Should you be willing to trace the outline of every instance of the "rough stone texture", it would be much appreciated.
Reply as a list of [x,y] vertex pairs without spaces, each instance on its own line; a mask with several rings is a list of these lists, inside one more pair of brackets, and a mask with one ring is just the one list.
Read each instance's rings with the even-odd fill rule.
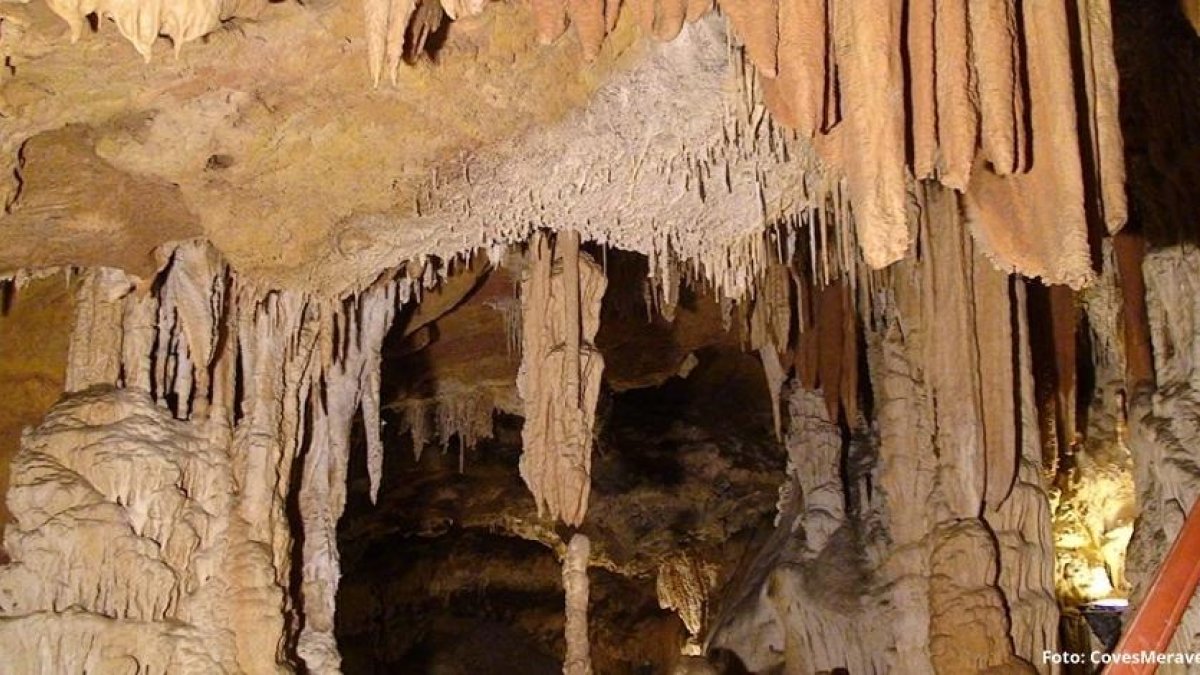
[[[360,449],[369,501],[385,482],[382,365],[393,318],[402,318],[397,350],[434,355],[441,321],[488,273],[477,267],[454,286],[445,277],[482,247],[493,265],[540,230],[557,230],[562,256],[535,239],[519,312],[511,301],[490,318],[521,351],[520,395],[467,378],[416,397],[393,392],[417,451],[432,436],[464,453],[492,433],[493,409],[525,413],[522,473],[538,509],[496,506],[517,495],[493,490],[475,523],[566,550],[553,519],[587,528],[595,565],[632,580],[661,579],[661,598],[696,641],[732,648],[756,666],[861,672],[960,672],[1044,669],[1037,656],[1055,643],[1050,519],[1041,478],[1022,283],[988,264],[1076,286],[1092,281],[1087,226],[1117,229],[1126,219],[1108,2],[979,3],[733,0],[714,2],[654,1],[536,0],[531,3],[413,0],[289,3],[190,0],[177,3],[50,0],[0,8],[4,175],[0,276],[32,267],[78,265],[81,273],[62,404],[26,443],[12,491],[15,518],[0,638],[23,658],[49,653],[43,668],[107,669],[126,656],[151,669],[338,672],[339,535],[354,451]],[[667,321],[719,316],[758,357],[777,435],[788,441],[777,527],[718,599],[699,592],[699,561],[745,550],[723,542],[760,513],[729,496],[762,477],[741,475],[724,447],[698,450],[676,473],[707,479],[703,516],[641,486],[619,490],[593,474],[591,452],[601,408],[602,245],[648,254],[647,308]],[[1191,484],[1186,461],[1167,458],[1191,439],[1191,358],[1180,348],[1196,329],[1167,272],[1151,286],[1150,316],[1164,387],[1141,403],[1135,437],[1165,458],[1147,488],[1146,536],[1168,538]],[[670,343],[664,363],[611,378],[613,390],[703,376],[711,324]],[[175,42],[177,60],[140,66],[124,41],[148,58],[160,32]],[[663,515],[704,523],[669,533],[627,524]],[[616,497],[584,518],[594,481]],[[687,284],[706,285],[707,310],[689,308]],[[572,602],[571,644],[588,630]],[[99,33],[82,36],[82,16],[97,11]],[[512,373],[493,362],[481,380],[500,381]],[[120,564],[71,566],[80,555]],[[402,306],[444,281],[416,310]]]
[[[924,259],[900,264],[883,283],[885,303],[867,335],[870,376],[877,406],[877,436],[840,432],[816,394],[797,389],[790,394],[789,481],[782,490],[777,530],[733,588],[708,645],[736,651],[753,671],[783,664],[805,673],[844,667],[853,672],[1050,672],[1040,653],[1056,644],[1058,613],[1054,595],[1053,541],[1040,461],[1029,356],[1021,284],[990,268],[963,230],[953,193],[927,192],[921,234]],[[1006,417],[985,400],[1006,395],[1021,406]],[[981,321],[995,321],[1013,329],[1000,335],[979,330]],[[1011,364],[1011,371],[994,371],[997,363]],[[996,428],[1004,420],[1021,428]]]
[[533,494],[539,511],[572,526],[580,526],[588,509],[591,479],[591,458],[604,358],[593,346],[599,327],[600,309],[607,282],[599,266],[578,251],[578,234],[568,233],[560,236],[552,247],[546,236],[538,235],[531,245],[529,265],[522,282],[522,363],[516,383],[526,412],[520,473]]
[[[7,489],[10,463],[19,449],[21,433],[25,427],[36,425],[63,390],[73,317],[74,284],[65,273],[61,272],[20,284],[0,285],[0,351],[4,356],[0,361],[0,448],[0,489]],[[9,519],[8,507],[0,502],[0,530]]]
[[[1140,509],[1128,555],[1127,574],[1134,587],[1133,604],[1137,604],[1176,537],[1193,502],[1200,494],[1200,475],[1194,459],[1200,432],[1200,341],[1196,340],[1200,308],[1200,253],[1191,247],[1158,250],[1147,255],[1144,268],[1158,388],[1152,392],[1144,390],[1129,402],[1130,443],[1134,460],[1134,482],[1138,490],[1137,500]],[[1200,646],[1200,607],[1193,599],[1169,648],[1187,653]]]
[[97,388],[65,398],[36,430],[24,437],[7,502],[16,519],[5,537],[14,562],[0,569],[0,637],[7,664],[18,672],[81,670],[109,673],[135,662],[152,672],[275,672],[283,619],[269,559],[247,541],[235,511],[234,476],[226,450],[228,431],[219,421],[192,423],[175,420],[143,392]]

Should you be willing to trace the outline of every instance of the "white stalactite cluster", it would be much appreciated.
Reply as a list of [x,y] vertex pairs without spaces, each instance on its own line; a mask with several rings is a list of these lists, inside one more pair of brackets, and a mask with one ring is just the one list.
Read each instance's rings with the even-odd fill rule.
[[172,39],[177,56],[184,43],[200,38],[216,29],[222,21],[236,16],[245,17],[256,17],[269,0],[46,0],[47,5],[70,26],[72,43],[78,40],[86,24],[88,15],[96,15],[100,20],[112,19],[120,32],[137,50],[148,63],[151,59],[153,46],[160,34]]
[[520,472],[538,504],[538,512],[573,526],[581,525],[587,510],[591,477],[591,460],[596,410],[604,362],[593,343],[599,328],[600,307],[607,281],[601,268],[579,249],[579,233],[562,232],[554,243],[545,234],[536,235],[530,246],[528,268],[521,281],[522,331],[522,358],[517,387],[525,407]]
[[[363,414],[372,496],[377,493],[382,463],[379,411],[380,350],[398,305],[407,300],[411,282],[387,277],[343,301],[321,301],[302,295],[243,287],[211,247],[188,241],[163,252],[163,268],[152,285],[110,269],[88,270],[80,283],[67,377],[69,394],[25,440],[16,462],[9,500],[18,523],[8,529],[6,547],[15,562],[0,569],[0,648],[15,664],[101,672],[131,658],[150,672],[283,672],[293,645],[311,672],[338,672],[332,617],[338,577],[336,525],[345,501],[345,476],[353,415]],[[298,493],[303,532],[301,608],[290,600],[293,541],[286,500],[297,491],[292,478],[296,460],[303,460]]]
[[340,569],[337,542],[337,525],[345,506],[351,428],[355,414],[361,412],[367,437],[367,461],[372,501],[377,497],[384,453],[380,436],[380,350],[396,309],[397,287],[394,281],[383,281],[346,301],[340,311],[330,313],[330,321],[320,333],[316,355],[321,373],[313,383],[311,406],[312,438],[305,454],[298,502],[304,531],[302,589],[305,623],[296,649],[312,672],[337,672],[341,665],[334,635],[334,618]]
[[480,440],[493,438],[493,413],[496,408],[492,394],[485,389],[471,389],[462,391],[440,392],[435,398],[406,400],[388,405],[399,412],[408,428],[412,440],[415,460],[419,462],[426,446],[433,442],[437,443],[444,453],[449,450],[453,437],[459,440],[460,453],[474,449]]

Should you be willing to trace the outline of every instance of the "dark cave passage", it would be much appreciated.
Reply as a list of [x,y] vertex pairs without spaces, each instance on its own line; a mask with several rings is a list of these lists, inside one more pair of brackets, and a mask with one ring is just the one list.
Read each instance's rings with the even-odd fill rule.
[[[383,367],[385,461],[378,502],[371,504],[364,451],[351,452],[346,511],[337,530],[343,577],[338,596],[337,635],[345,673],[559,673],[564,654],[561,555],[569,529],[539,516],[518,471],[523,420],[513,403],[516,363],[505,313],[515,284],[506,269],[463,271],[459,288],[449,281],[450,296],[431,296],[397,324],[387,342]],[[607,361],[592,462],[592,490],[588,519],[581,531],[592,540],[590,634],[592,659],[596,673],[642,675],[670,673],[690,637],[677,613],[660,607],[656,587],[660,564],[685,554],[714,570],[712,595],[742,560],[753,537],[770,528],[786,456],[774,435],[769,394],[759,359],[741,350],[737,334],[723,328],[718,302],[684,287],[673,323],[646,309],[645,258],[609,250],[606,263],[613,280],[603,301],[603,329],[596,340]],[[413,437],[429,442],[418,457]]]

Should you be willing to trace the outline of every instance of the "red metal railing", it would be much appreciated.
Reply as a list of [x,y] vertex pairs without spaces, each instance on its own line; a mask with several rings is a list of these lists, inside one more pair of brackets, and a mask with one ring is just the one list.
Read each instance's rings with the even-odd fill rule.
[[1104,671],[1104,675],[1128,675],[1153,673],[1158,666],[1153,662],[1135,662],[1142,653],[1163,653],[1168,647],[1182,617],[1192,598],[1200,578],[1200,499],[1193,506],[1177,538],[1158,573],[1113,653],[1111,662]]

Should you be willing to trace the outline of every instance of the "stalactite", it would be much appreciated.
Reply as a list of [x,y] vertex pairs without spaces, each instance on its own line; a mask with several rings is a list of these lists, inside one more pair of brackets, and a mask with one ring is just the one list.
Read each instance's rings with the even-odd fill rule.
[[714,0],[687,0],[686,17],[686,21],[690,23],[698,20],[713,10],[714,4]]
[[122,325],[124,310],[124,299],[133,289],[133,282],[123,271],[107,268],[86,271],[82,276],[76,295],[75,323],[69,348],[65,387],[67,392],[79,391],[95,385],[115,385],[121,376]]
[[976,92],[970,55],[967,4],[956,0],[937,0],[934,5],[935,77],[937,133],[940,159],[939,179],[942,184],[962,191],[966,189],[975,156],[978,125],[978,112],[975,106]]
[[1024,163],[1023,95],[1020,89],[1020,53],[1017,38],[1019,31],[1017,8],[1014,0],[986,0],[968,4],[971,55],[978,82],[980,122],[980,146],[992,169],[996,174],[1004,176],[1024,168]]
[[571,538],[567,546],[562,567],[566,622],[565,621],[566,654],[563,669],[564,675],[591,675],[592,671],[588,633],[588,612],[589,586],[587,569],[590,559],[590,540],[584,535],[576,533]]
[[208,243],[186,242],[174,248],[170,260],[170,273],[166,275],[160,295],[158,325],[173,327],[170,331],[159,331],[159,351],[167,356],[166,362],[173,366],[171,381],[162,379],[154,384],[161,401],[168,394],[174,394],[177,415],[186,418],[194,412],[202,416],[207,413],[207,405],[211,394],[209,376],[218,338],[219,318],[224,310],[226,269],[217,252]]
[[1127,203],[1124,186],[1125,181],[1124,151],[1118,112],[1118,76],[1113,47],[1113,31],[1109,0],[1079,0],[1076,4],[1079,25],[1082,73],[1088,99],[1083,104],[1088,113],[1088,125],[1092,177],[1091,182],[1098,187],[1099,217],[1109,233],[1116,233],[1127,221]]
[[605,0],[567,0],[567,15],[581,45],[585,61],[591,61],[595,59],[603,43],[608,30],[605,18]]
[[806,136],[811,136],[820,131],[825,117],[825,81],[828,76],[825,66],[827,48],[826,0],[779,0],[779,15],[778,76],[764,80],[764,99],[778,120]]
[[[237,454],[229,452],[230,434],[225,418],[178,420],[152,399],[141,375],[124,390],[101,385],[62,399],[40,428],[28,435],[17,459],[9,499],[17,517],[6,541],[15,563],[0,568],[1,648],[10,666],[31,672],[46,668],[59,671],[119,669],[131,661],[167,672],[277,672],[279,654],[262,646],[283,644],[283,586],[279,585],[269,554],[249,541],[240,508],[248,487],[236,474]],[[141,332],[156,303],[137,296],[151,290],[140,285],[124,303],[138,319],[124,324]],[[129,358],[150,361],[152,337],[122,341],[125,374],[131,373]],[[180,281],[159,284],[160,296],[190,282],[180,267],[171,266],[163,275],[181,274]],[[211,287],[215,279],[196,279],[198,292]]]
[[936,81],[935,6],[935,0],[912,0],[908,6],[906,45],[909,55],[908,92],[911,103],[912,165],[914,176],[920,181],[933,177],[937,159],[937,110]]
[[472,391],[444,393],[433,399],[408,401],[388,406],[399,411],[407,424],[412,439],[415,460],[419,462],[425,446],[432,440],[438,440],[444,453],[449,450],[452,439],[458,438],[461,453],[474,449],[480,440],[493,437],[493,398],[487,391]]
[[531,0],[532,7],[538,38],[544,44],[550,44],[559,38],[567,29],[567,0]]
[[997,509],[986,509],[984,514],[999,543],[1000,567],[996,585],[1002,592],[1009,611],[1010,631],[1016,655],[1039,667],[1038,672],[1047,672],[1050,667],[1042,662],[1042,653],[1056,648],[1059,608],[1054,593],[1054,569],[1046,563],[1054,554],[1049,501],[1042,479],[1040,436],[1038,432],[1025,284],[1024,280],[1012,280],[1014,338],[1017,345],[1013,361],[1019,431],[1017,441],[1020,447],[1016,479],[1010,495]]
[[461,17],[468,17],[478,15],[482,13],[485,7],[487,0],[441,0],[441,6],[447,17],[452,20],[456,20]]
[[221,21],[237,16],[255,17],[265,4],[267,0],[186,0],[179,2],[154,2],[150,0],[46,0],[49,7],[69,25],[72,43],[79,39],[89,15],[95,13],[101,20],[111,18],[125,38],[130,41],[147,62],[151,60],[153,44],[160,34],[171,37],[177,56],[184,43],[200,38],[217,28]]
[[1029,86],[1032,156],[1030,170],[1003,178],[979,166],[972,173],[966,204],[972,230],[988,255],[1006,268],[1078,288],[1093,278],[1086,241],[1087,231],[1084,210],[1084,188],[1076,123],[1076,103],[1072,84],[1068,21],[1063,3],[1046,2],[1024,5],[1023,12]]
[[1053,362],[1055,427],[1058,435],[1057,444],[1062,452],[1076,445],[1077,424],[1076,419],[1077,349],[1077,330],[1079,322],[1079,306],[1077,294],[1065,286],[1055,285],[1048,289],[1049,319],[1053,344]]
[[845,128],[842,139],[847,145],[842,154],[862,256],[872,267],[883,267],[905,256],[911,241],[907,221],[907,192],[905,178],[905,149],[904,109],[897,102],[903,100],[903,75],[899,56],[901,7],[896,0],[874,5],[848,0],[833,0],[835,41]]
[[363,0],[370,75],[376,87],[379,83],[381,76],[386,72],[392,83],[396,83],[396,71],[404,52],[406,31],[415,8],[415,0]]
[[530,266],[522,280],[522,362],[518,377],[518,390],[525,404],[526,418],[523,430],[523,451],[520,465],[521,475],[533,494],[540,512],[578,526],[586,513],[590,487],[591,449],[603,359],[592,345],[599,327],[599,312],[606,281],[600,267],[578,251],[578,235],[563,234],[555,251],[545,235],[536,236],[530,247]]
[[777,70],[777,54],[779,34],[778,25],[778,7],[777,0],[719,0],[718,5],[723,13],[727,14],[735,32],[745,44],[747,54],[761,74],[767,77],[775,77]]
[[1154,383],[1154,368],[1149,325],[1146,306],[1146,287],[1142,269],[1146,251],[1146,242],[1139,236],[1125,231],[1112,238],[1119,284],[1122,296],[1121,322],[1126,354],[1126,381],[1128,389],[1132,392]]
[[681,31],[687,17],[688,0],[656,0],[657,8],[654,25],[654,34],[659,40],[668,41],[675,39]]
[[312,437],[304,461],[299,506],[304,531],[302,592],[304,597],[305,623],[298,647],[298,652],[313,672],[335,672],[340,665],[334,636],[334,615],[340,570],[335,528],[345,506],[347,469],[351,428],[355,412],[361,408],[367,435],[367,460],[372,500],[377,496],[382,462],[382,444],[379,438],[379,383],[380,349],[395,312],[397,284],[385,278],[349,302],[344,312],[332,311],[329,315],[332,322],[321,334],[321,385],[313,387]]
[[659,565],[656,580],[656,594],[660,608],[676,612],[695,643],[703,636],[707,620],[707,612],[710,589],[715,582],[716,567],[686,552],[681,552],[670,556]]

